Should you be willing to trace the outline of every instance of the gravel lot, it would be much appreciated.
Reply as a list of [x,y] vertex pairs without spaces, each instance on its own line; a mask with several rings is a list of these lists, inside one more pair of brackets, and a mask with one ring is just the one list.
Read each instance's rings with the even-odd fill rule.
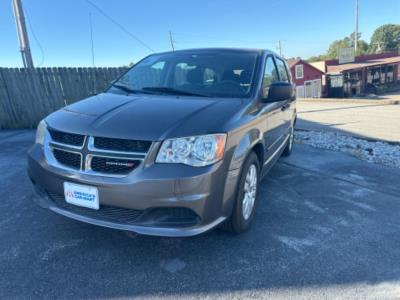
[[303,145],[296,145],[292,156],[279,162],[262,182],[260,200],[255,221],[247,233],[237,236],[216,230],[198,237],[182,239],[149,237],[92,226],[67,219],[37,207],[30,199],[31,189],[26,173],[26,151],[33,140],[33,131],[0,132],[0,166],[3,171],[0,176],[1,197],[0,208],[0,298],[75,298],[123,298],[127,297],[150,298],[216,298],[235,299],[246,298],[303,299],[399,299],[400,291],[400,170],[362,161],[342,153],[318,149]]
[[391,144],[384,142],[373,142],[334,132],[300,131],[296,131],[295,138],[296,142],[318,148],[348,153],[357,158],[373,163],[385,165],[391,167],[395,167],[400,168],[400,144]]

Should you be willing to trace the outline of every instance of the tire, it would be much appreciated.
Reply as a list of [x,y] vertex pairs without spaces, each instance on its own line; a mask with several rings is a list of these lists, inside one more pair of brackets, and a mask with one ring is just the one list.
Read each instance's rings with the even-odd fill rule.
[[290,129],[290,135],[286,146],[283,152],[282,151],[282,156],[287,157],[291,155],[293,147],[294,141],[294,125],[292,125]]
[[[237,189],[236,197],[234,206],[232,214],[229,219],[226,220],[222,226],[224,230],[236,233],[240,233],[246,231],[254,217],[255,210],[257,199],[259,187],[260,164],[257,155],[253,152],[251,152],[246,159],[243,165]],[[249,172],[255,172],[256,176],[255,181],[255,192],[253,189],[252,185],[247,185],[245,188],[246,178],[248,182],[251,177]],[[248,191],[252,190],[252,192],[246,195],[248,196],[247,200],[251,202],[250,194],[254,193],[254,198],[252,206],[248,201],[248,206],[244,210],[245,197],[246,189]]]

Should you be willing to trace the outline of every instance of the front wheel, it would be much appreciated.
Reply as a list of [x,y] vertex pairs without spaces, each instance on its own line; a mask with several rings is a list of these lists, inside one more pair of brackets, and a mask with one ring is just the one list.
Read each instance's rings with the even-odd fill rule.
[[256,202],[258,191],[260,167],[259,161],[257,156],[253,151],[247,158],[243,166],[238,185],[238,191],[236,195],[235,205],[231,216],[223,225],[223,229],[236,233],[240,233],[246,230],[249,226],[254,216]]

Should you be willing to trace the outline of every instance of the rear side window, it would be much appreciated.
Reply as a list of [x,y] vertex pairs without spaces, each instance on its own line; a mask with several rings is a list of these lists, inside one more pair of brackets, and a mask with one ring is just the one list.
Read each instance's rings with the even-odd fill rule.
[[276,58],[276,64],[277,66],[280,79],[281,82],[289,82],[289,78],[288,73],[286,67],[286,65],[282,59]]
[[263,93],[265,96],[268,95],[269,86],[273,83],[279,81],[275,64],[272,57],[267,57],[267,59],[265,65],[264,73],[263,78]]

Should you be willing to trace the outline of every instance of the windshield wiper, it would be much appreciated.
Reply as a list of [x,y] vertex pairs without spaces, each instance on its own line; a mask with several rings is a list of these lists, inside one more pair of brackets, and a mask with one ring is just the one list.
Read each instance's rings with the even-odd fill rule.
[[202,94],[186,91],[180,90],[169,87],[163,87],[155,86],[153,87],[143,87],[142,90],[147,91],[157,92],[162,93],[176,95],[199,96],[197,97],[210,97],[207,95]]
[[146,91],[134,89],[129,88],[128,86],[117,84],[112,84],[112,87],[114,87],[124,91],[128,93],[137,93],[152,94],[154,94],[149,91]]

